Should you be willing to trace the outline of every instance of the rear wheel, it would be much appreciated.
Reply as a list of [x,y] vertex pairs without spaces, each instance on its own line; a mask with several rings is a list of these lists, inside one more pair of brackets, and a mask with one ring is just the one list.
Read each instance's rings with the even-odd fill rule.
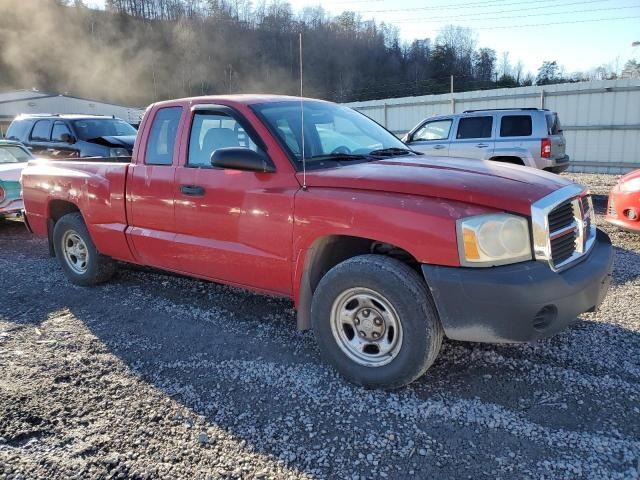
[[312,322],[315,335],[324,358],[346,378],[354,383],[369,387],[396,388],[408,384],[422,375],[434,361],[440,349],[443,333],[433,301],[423,279],[407,265],[395,259],[378,255],[364,255],[349,259],[337,265],[322,278],[314,294],[312,305]]
[[67,277],[75,284],[83,286],[91,286],[107,281],[115,271],[115,262],[110,258],[100,254],[93,243],[80,213],[70,213],[60,218],[55,225],[53,235],[53,241],[55,253]]

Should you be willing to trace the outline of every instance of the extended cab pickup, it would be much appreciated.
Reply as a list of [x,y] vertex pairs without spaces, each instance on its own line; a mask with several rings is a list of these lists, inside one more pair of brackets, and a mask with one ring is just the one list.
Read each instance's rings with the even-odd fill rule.
[[71,281],[82,286],[105,282],[115,270],[115,260],[149,266],[294,299],[299,329],[313,328],[322,356],[347,378],[359,384],[391,388],[407,384],[422,375],[437,357],[443,337],[472,342],[526,342],[541,339],[560,331],[582,313],[598,307],[608,288],[613,251],[608,237],[595,227],[592,200],[584,188],[556,175],[523,167],[454,158],[433,158],[411,151],[380,125],[351,109],[322,101],[287,97],[250,95],[183,99],[154,104],[146,111],[129,164],[112,161],[32,161],[21,174],[27,223],[32,232],[49,238],[50,248]]

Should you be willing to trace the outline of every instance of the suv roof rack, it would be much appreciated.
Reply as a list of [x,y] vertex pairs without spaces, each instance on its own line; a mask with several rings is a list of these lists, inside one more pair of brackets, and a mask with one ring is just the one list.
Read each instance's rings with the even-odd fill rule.
[[487,111],[508,111],[512,110],[517,111],[550,111],[547,109],[543,109],[535,107],[514,107],[510,108],[500,108],[482,109],[466,110],[461,113],[471,113]]
[[45,117],[71,117],[75,116],[86,117],[95,117],[112,118],[116,118],[115,115],[92,114],[82,113],[61,113],[63,114],[57,113],[21,113],[17,117],[29,118],[28,117],[38,118]]

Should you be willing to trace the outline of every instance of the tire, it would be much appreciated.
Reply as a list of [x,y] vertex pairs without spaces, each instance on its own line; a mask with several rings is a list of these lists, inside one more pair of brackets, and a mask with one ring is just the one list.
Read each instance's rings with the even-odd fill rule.
[[[353,383],[371,388],[395,389],[406,385],[423,375],[432,364],[440,351],[443,333],[435,305],[425,282],[416,272],[407,265],[393,258],[377,255],[362,255],[347,260],[333,267],[320,281],[314,293],[311,312],[313,330],[322,355],[325,361],[334,366],[341,375]],[[383,317],[382,326],[375,326],[379,319]]]
[[85,223],[80,213],[70,213],[60,218],[55,224],[53,234],[54,251],[68,279],[73,283],[80,286],[93,286],[109,280],[115,272],[115,263],[111,258],[101,255],[96,248],[90,236]]

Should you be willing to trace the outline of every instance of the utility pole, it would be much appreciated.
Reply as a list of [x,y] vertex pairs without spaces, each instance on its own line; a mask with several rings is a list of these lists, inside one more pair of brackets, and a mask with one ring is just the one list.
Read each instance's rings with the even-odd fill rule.
[[451,113],[455,115],[455,107],[454,88],[454,77],[452,74],[450,77],[450,83],[451,103]]

